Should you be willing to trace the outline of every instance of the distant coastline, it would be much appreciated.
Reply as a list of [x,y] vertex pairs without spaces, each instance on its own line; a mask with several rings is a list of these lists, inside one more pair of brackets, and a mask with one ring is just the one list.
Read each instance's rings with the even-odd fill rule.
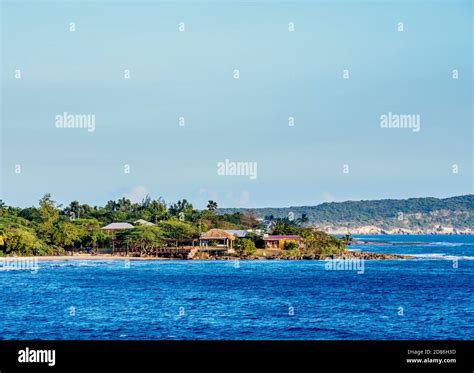
[[439,234],[468,235],[474,234],[474,194],[470,194],[441,199],[428,197],[422,198],[371,200],[336,202],[328,202],[313,206],[295,206],[280,208],[218,208],[218,213],[223,214],[242,213],[253,212],[257,218],[262,219],[270,224],[273,219],[293,219],[301,221],[306,225],[329,234],[341,235],[352,234],[383,234],[394,235]]
[[323,232],[334,235],[344,235],[348,234],[353,235],[474,235],[474,228],[457,229],[452,227],[438,227],[437,229],[411,230],[413,229],[396,228],[388,230],[375,226],[362,226],[360,227],[350,228],[342,227],[320,228]]

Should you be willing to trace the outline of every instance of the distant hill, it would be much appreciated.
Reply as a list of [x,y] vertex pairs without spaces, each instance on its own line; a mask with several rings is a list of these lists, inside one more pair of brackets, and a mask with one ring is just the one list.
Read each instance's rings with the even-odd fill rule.
[[241,209],[227,208],[219,209],[219,213],[228,213],[253,211],[258,218],[287,218],[293,214],[294,219],[300,219],[305,213],[307,218],[307,224],[317,227],[324,231],[335,233],[388,233],[392,234],[399,233],[465,233],[470,234],[474,233],[474,196],[473,194],[442,199],[434,198],[414,198],[399,200],[392,199],[378,200],[336,202],[326,203],[314,206],[303,206],[284,208],[271,208]]

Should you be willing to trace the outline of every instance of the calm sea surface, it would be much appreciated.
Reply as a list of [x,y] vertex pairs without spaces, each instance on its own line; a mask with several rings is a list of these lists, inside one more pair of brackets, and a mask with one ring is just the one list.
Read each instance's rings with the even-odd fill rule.
[[345,270],[326,270],[324,261],[131,261],[106,261],[66,261],[40,262],[36,275],[26,270],[8,270],[0,265],[0,339],[281,339],[474,339],[474,236],[358,236],[373,243],[351,246],[356,250],[416,255],[416,260],[365,261],[362,274],[357,268]]

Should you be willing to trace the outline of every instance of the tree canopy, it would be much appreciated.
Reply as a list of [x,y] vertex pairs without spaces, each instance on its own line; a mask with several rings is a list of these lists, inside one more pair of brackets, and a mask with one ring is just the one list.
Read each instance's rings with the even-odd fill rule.
[[23,208],[8,206],[0,199],[0,255],[40,255],[54,253],[62,253],[66,250],[77,249],[94,249],[110,247],[110,236],[99,228],[113,222],[125,222],[133,224],[141,219],[157,224],[153,227],[139,227],[117,235],[121,242],[143,247],[160,244],[175,240],[188,240],[198,238],[201,233],[213,228],[228,229],[245,229],[257,226],[258,222],[253,214],[248,213],[244,214],[239,213],[222,215],[215,214],[217,203],[209,201],[208,208],[200,211],[195,209],[189,201],[183,199],[175,203],[167,204],[162,198],[152,199],[148,196],[139,203],[134,203],[125,198],[107,201],[104,206],[91,206],[75,200],[63,208],[54,201],[50,194],[45,194],[40,200],[37,206]]

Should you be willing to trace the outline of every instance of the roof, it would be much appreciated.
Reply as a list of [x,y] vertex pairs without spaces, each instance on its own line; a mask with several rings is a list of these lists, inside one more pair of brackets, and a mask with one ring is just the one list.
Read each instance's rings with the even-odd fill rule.
[[207,232],[202,234],[200,238],[203,239],[223,239],[228,238],[226,239],[234,240],[236,236],[224,230],[220,229],[212,229]]
[[241,238],[246,237],[249,232],[246,230],[225,230],[225,232],[226,232],[233,235],[238,238]]
[[268,235],[263,237],[263,240],[267,241],[286,240],[299,240],[301,239],[300,236],[296,235]]
[[137,224],[147,226],[155,226],[155,224],[147,221],[143,219],[139,219],[135,221],[134,220],[134,224]]
[[111,223],[106,226],[101,228],[103,230],[118,230],[129,229],[133,229],[134,227],[134,226],[128,223],[118,222],[116,223]]

